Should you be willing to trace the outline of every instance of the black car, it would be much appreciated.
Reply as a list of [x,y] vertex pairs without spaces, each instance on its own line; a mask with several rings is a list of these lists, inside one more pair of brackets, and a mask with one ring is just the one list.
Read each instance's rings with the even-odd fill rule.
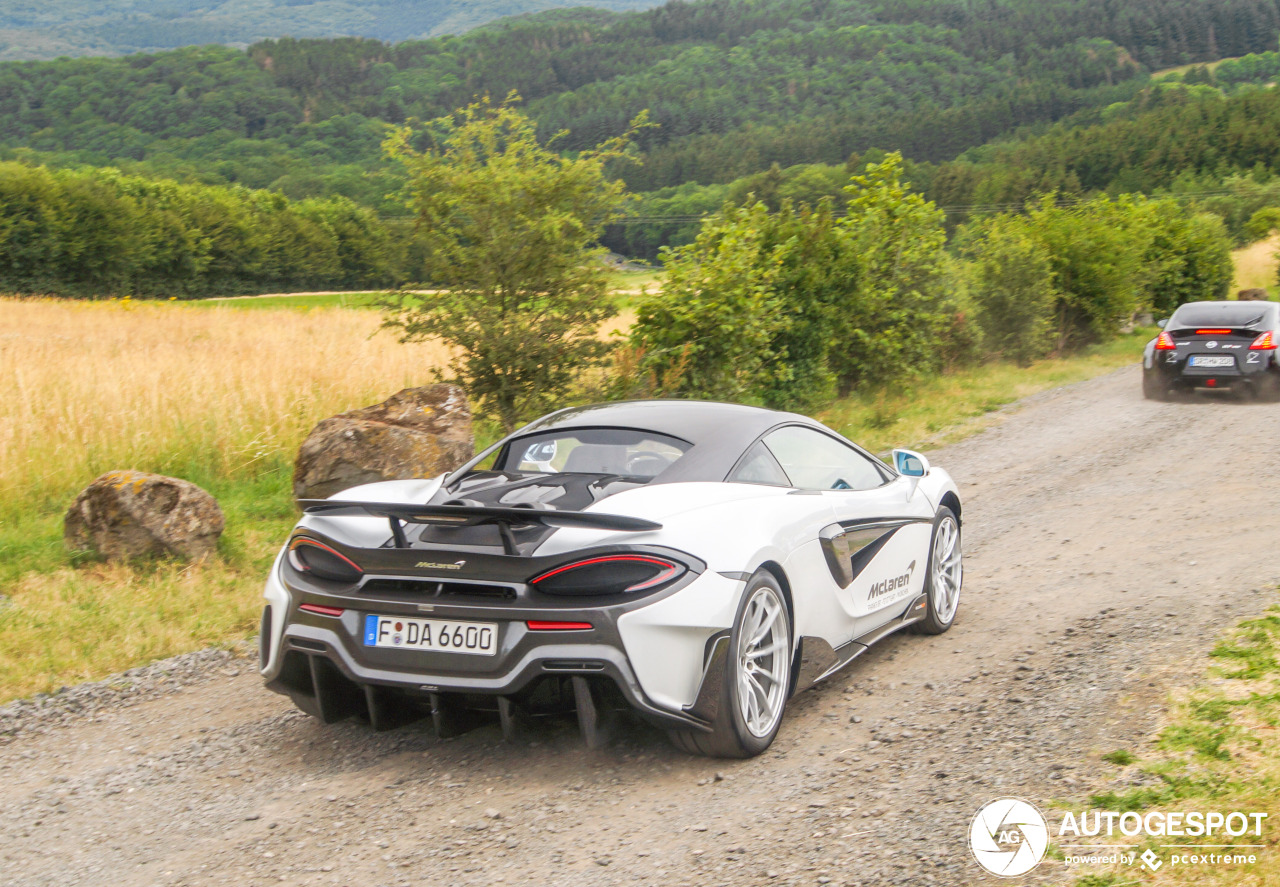
[[1163,326],[1162,332],[1145,347],[1143,362],[1143,393],[1147,399],[1166,400],[1173,392],[1197,389],[1228,389],[1269,400],[1280,399],[1280,364],[1277,360],[1277,347],[1280,343],[1280,304],[1262,301],[1190,302],[1179,307]]

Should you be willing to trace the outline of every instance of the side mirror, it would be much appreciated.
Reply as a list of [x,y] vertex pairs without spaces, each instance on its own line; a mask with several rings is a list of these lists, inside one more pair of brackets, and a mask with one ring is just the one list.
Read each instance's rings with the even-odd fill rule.
[[1168,323],[1168,319],[1166,318],[1164,319],[1160,319],[1156,321],[1156,326],[1161,329],[1165,328],[1166,324]]
[[925,456],[913,451],[902,449],[893,449],[892,454],[894,465],[899,474],[910,477],[924,477],[930,470],[930,464]]

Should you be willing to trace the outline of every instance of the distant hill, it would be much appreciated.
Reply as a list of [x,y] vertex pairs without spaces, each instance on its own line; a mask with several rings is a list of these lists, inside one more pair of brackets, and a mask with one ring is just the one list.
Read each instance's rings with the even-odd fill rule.
[[220,44],[242,47],[264,39],[283,36],[304,37],[364,36],[392,42],[462,33],[502,17],[574,6],[589,6],[614,11],[644,9],[659,5],[659,0],[358,0],[94,0],[9,0],[0,5],[0,61],[52,59],[61,56],[121,55],[205,44]]
[[[623,13],[577,6],[505,18],[460,35],[396,42],[367,37],[266,39],[242,49],[204,45],[122,57],[0,62],[0,159],[59,167],[112,166],[142,177],[269,189],[296,200],[342,195],[386,215],[403,215],[403,168],[385,159],[379,147],[394,125],[441,116],[485,93],[499,99],[516,90],[546,136],[567,130],[558,147],[578,151],[624,131],[631,117],[646,109],[658,126],[643,133],[636,144],[643,163],[617,169],[632,190],[650,195],[635,223],[618,251],[647,257],[671,238],[666,219],[695,216],[740,193],[809,199],[834,192],[868,158],[902,150],[913,182],[953,206],[1014,203],[1042,191],[1133,190],[1167,185],[1184,171],[1217,178],[1254,165],[1280,169],[1280,155],[1268,149],[1280,126],[1269,84],[1280,78],[1280,0],[674,0],[660,7]],[[367,20],[406,26],[385,11],[411,8],[406,0],[366,0]],[[1153,83],[1149,71],[1224,58],[1241,57],[1214,68],[1191,67],[1174,82]],[[282,16],[324,5],[276,6]],[[168,0],[176,17],[196,0]]]

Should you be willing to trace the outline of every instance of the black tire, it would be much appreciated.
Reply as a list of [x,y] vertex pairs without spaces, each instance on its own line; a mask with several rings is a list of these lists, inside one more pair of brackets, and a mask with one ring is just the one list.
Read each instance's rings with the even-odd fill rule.
[[[910,626],[911,630],[921,634],[936,635],[947,631],[953,623],[958,609],[963,580],[963,562],[961,524],[950,508],[943,506],[936,514],[930,545],[925,590],[927,597],[927,608],[925,617]],[[947,538],[954,538],[954,567],[950,560],[941,562],[942,573],[937,569],[940,557],[946,557],[951,549]],[[953,598],[948,598],[948,586],[953,581],[955,586]]]
[[[723,758],[749,758],[764,752],[776,738],[791,688],[792,616],[787,599],[775,577],[765,569],[756,572],[746,584],[731,631],[719,706],[710,733],[693,730],[670,730],[669,734],[674,745],[691,754]],[[751,624],[758,630],[763,625],[755,621],[759,606],[767,607],[770,613],[769,646],[782,648],[752,659],[748,655],[754,643],[745,634]],[[756,711],[768,705],[768,713],[749,721],[743,710],[752,708],[752,703],[743,704],[743,685],[758,688],[762,694],[753,697]],[[749,660],[757,671],[751,672],[743,663]],[[755,662],[766,662],[764,666],[755,666]],[[770,684],[764,690],[762,680]]]
[[1162,401],[1169,401],[1169,393],[1168,386],[1162,381],[1158,375],[1154,373],[1144,372],[1143,376],[1142,387],[1144,398],[1151,400]]

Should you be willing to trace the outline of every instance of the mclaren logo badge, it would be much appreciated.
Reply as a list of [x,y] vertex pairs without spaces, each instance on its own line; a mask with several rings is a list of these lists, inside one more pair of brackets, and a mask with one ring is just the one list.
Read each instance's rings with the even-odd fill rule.
[[906,588],[909,584],[917,562],[913,560],[908,567],[908,571],[899,576],[884,580],[871,586],[868,597],[873,600],[895,591]]
[[418,562],[415,567],[419,569],[457,571],[462,569],[466,562],[465,560],[460,560],[452,564],[448,564],[431,562]]

